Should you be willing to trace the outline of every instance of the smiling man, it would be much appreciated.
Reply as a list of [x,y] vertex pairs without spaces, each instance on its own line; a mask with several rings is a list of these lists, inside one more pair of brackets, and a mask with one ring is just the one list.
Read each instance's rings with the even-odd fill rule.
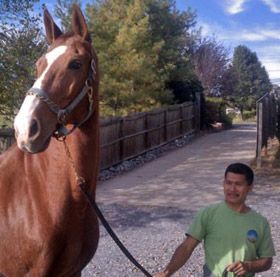
[[215,204],[203,209],[195,216],[194,220],[186,234],[186,238],[178,247],[175,251],[169,263],[163,272],[155,274],[154,277],[166,277],[170,276],[185,264],[188,260],[196,246],[202,241],[204,241],[205,260],[204,271],[204,277],[224,277],[242,276],[249,277],[254,276],[254,273],[268,270],[272,264],[272,258],[275,254],[269,224],[266,218],[256,212],[247,206],[245,202],[248,194],[253,188],[254,173],[250,167],[241,163],[235,163],[228,166],[225,172],[224,185],[224,202]]

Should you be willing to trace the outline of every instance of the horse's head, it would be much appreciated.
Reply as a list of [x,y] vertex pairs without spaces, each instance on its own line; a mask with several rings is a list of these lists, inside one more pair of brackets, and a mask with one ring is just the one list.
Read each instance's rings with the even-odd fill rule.
[[48,147],[52,135],[63,136],[70,132],[64,127],[69,124],[75,127],[79,126],[90,117],[96,105],[97,97],[93,94],[93,87],[97,88],[96,81],[97,83],[97,61],[96,56],[91,46],[91,41],[85,20],[78,5],[74,5],[72,16],[72,33],[67,34],[63,34],[54,22],[48,11],[44,10],[44,21],[47,39],[50,45],[46,54],[39,58],[36,64],[37,74],[37,79],[27,94],[21,107],[15,119],[14,124],[18,147],[33,154],[44,150]]

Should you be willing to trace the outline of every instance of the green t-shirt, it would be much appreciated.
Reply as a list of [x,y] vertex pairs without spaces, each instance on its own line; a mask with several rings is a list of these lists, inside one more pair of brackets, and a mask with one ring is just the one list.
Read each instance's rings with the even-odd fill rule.
[[[202,210],[196,215],[192,224],[187,232],[187,234],[200,241],[204,240],[205,258],[207,267],[211,273],[218,277],[222,276],[224,269],[231,263],[239,261],[251,261],[263,257],[271,257],[275,255],[275,252],[273,244],[269,225],[265,217],[252,210],[246,213],[238,213],[229,208],[225,202],[212,205],[209,207]],[[234,277],[233,273],[228,273],[228,277]],[[253,276],[255,274],[247,274],[246,277]]]

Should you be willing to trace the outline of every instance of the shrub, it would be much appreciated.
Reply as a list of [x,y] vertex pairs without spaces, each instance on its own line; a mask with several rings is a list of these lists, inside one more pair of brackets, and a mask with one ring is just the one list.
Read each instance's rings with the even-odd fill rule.
[[226,128],[227,126],[227,128],[232,126],[233,115],[227,115],[226,112],[226,101],[221,98],[213,97],[206,97],[204,104],[202,108],[203,112],[203,127],[206,128],[210,127],[212,123],[213,124],[217,122],[223,123]]
[[247,120],[255,118],[256,114],[256,110],[254,109],[252,110],[247,110],[243,111],[243,112],[242,116],[243,120]]

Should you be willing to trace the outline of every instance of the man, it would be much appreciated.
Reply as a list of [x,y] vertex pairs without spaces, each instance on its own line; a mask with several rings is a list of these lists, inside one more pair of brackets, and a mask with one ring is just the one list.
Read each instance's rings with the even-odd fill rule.
[[202,210],[195,216],[194,220],[187,233],[187,237],[178,247],[175,251],[169,263],[163,272],[155,274],[154,277],[166,277],[170,276],[179,269],[187,262],[196,246],[203,240],[205,255],[204,277],[241,276],[252,277],[254,273],[269,270],[272,264],[272,258],[275,254],[269,225],[266,219],[261,215],[257,213],[245,204],[248,193],[252,191],[253,185],[254,173],[250,167],[241,163],[236,163],[228,166],[225,172],[224,185],[224,202],[212,205]]

